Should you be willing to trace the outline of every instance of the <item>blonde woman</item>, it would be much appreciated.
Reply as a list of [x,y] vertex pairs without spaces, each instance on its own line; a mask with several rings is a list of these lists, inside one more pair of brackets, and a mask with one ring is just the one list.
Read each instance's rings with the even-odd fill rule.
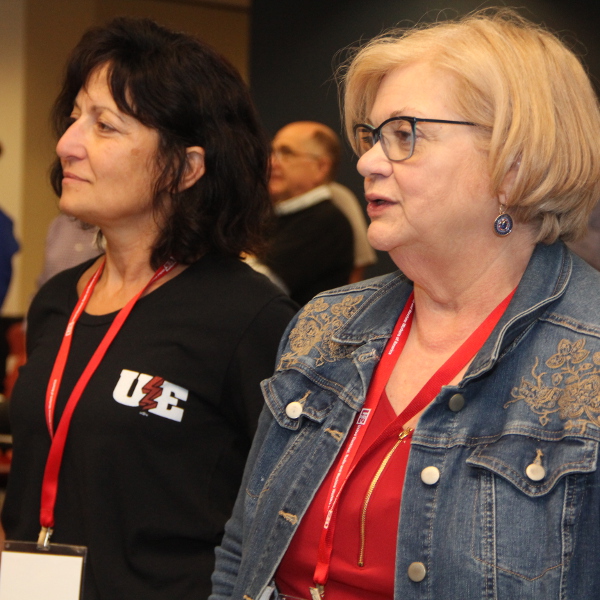
[[600,275],[568,250],[562,241],[580,237],[600,191],[600,114],[596,97],[580,62],[554,35],[502,9],[380,37],[358,51],[344,78],[346,128],[358,157],[370,216],[369,239],[376,249],[389,252],[399,270],[395,274],[320,294],[298,314],[280,351],[276,374],[262,385],[268,408],[264,411],[237,504],[218,553],[211,600],[279,597],[342,599],[576,600],[595,597],[599,586],[600,474],[597,470],[600,417]]

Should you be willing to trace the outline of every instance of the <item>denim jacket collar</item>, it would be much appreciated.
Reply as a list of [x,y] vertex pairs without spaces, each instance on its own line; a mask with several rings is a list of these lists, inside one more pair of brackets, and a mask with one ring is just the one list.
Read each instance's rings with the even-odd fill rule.
[[[550,245],[537,244],[511,303],[492,334],[476,357],[469,370],[469,377],[475,377],[491,367],[504,349],[524,332],[552,303],[563,295],[572,272],[572,258],[565,245],[561,242]],[[352,317],[332,336],[332,340],[337,343],[357,346],[376,340],[386,340],[390,337],[397,320],[412,290],[412,283],[399,271],[382,280],[382,286],[364,302]],[[381,315],[387,315],[386,319],[381,319]]]

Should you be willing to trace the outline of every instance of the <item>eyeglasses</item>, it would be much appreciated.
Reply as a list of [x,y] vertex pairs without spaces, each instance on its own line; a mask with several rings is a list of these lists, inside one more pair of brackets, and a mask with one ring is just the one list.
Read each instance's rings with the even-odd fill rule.
[[279,162],[283,163],[287,163],[296,158],[311,158],[316,160],[320,160],[321,156],[315,154],[309,153],[298,152],[292,149],[287,146],[283,146],[276,148],[272,148],[271,153]]
[[354,143],[356,152],[360,157],[372,148],[376,143],[381,142],[384,153],[390,161],[399,162],[409,159],[413,154],[415,146],[416,134],[416,124],[420,122],[477,126],[477,124],[470,122],[420,118],[405,116],[390,117],[375,128],[368,124],[358,124],[354,126]]

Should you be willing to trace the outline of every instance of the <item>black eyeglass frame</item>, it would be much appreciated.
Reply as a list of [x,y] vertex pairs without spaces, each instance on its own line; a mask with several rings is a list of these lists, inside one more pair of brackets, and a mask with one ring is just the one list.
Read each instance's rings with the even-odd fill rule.
[[[389,161],[396,162],[401,162],[410,159],[414,152],[416,137],[416,124],[422,122],[463,125],[472,126],[478,126],[478,124],[472,122],[448,120],[421,118],[406,116],[397,116],[386,119],[378,127],[374,127],[368,124],[362,123],[357,124],[353,126],[354,142],[359,159],[367,150],[361,154],[358,153],[360,148],[357,138],[357,133],[359,128],[364,128],[370,131],[373,138],[373,143],[369,150],[381,141],[383,150]],[[388,150],[381,136],[381,131],[384,126],[391,122],[401,120],[411,123],[412,136],[410,152],[405,158],[399,159],[392,159],[388,154]]]

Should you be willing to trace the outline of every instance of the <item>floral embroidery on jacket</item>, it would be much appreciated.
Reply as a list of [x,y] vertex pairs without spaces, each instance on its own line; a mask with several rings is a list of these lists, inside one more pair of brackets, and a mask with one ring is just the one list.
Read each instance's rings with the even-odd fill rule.
[[289,341],[291,352],[288,352],[281,357],[279,368],[289,368],[296,360],[298,356],[307,355],[314,350],[317,354],[315,361],[316,366],[320,366],[327,362],[333,362],[343,358],[352,352],[354,348],[335,343],[331,339],[335,334],[357,310],[357,305],[362,301],[363,295],[357,296],[346,296],[341,302],[331,305],[322,298],[308,304],[303,310],[296,325],[290,334]]
[[513,388],[511,394],[514,399],[504,404],[505,409],[509,404],[522,400],[526,402],[534,413],[538,415],[541,425],[546,426],[550,421],[550,415],[557,412],[560,419],[566,421],[565,430],[579,429],[582,434],[590,423],[600,427],[600,352],[595,352],[589,361],[590,351],[585,349],[585,340],[581,339],[573,342],[562,338],[558,345],[558,351],[544,363],[547,367],[555,371],[551,373],[545,372],[536,373],[540,361],[537,357],[531,372],[534,382],[522,378],[520,387]]

